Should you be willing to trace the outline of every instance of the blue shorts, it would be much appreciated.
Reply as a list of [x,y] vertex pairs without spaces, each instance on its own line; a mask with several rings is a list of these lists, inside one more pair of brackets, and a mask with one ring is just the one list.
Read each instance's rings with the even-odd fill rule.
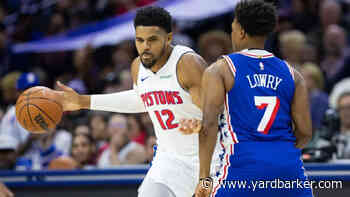
[[[301,151],[295,147],[293,142],[241,142],[234,145],[233,149],[234,154],[226,157],[222,157],[224,162],[220,172],[217,173],[216,182],[213,189],[213,196],[218,197],[232,197],[230,196],[244,197],[312,197],[312,192],[311,185],[304,173],[303,164],[301,160]],[[231,151],[225,151],[229,153]]]

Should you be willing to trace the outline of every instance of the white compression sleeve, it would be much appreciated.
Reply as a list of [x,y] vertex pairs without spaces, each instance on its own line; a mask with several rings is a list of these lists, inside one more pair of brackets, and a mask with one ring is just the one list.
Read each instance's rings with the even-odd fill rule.
[[116,93],[108,94],[91,95],[91,99],[90,108],[92,110],[97,110],[113,112],[124,113],[139,113],[146,112],[146,110],[141,98],[140,98],[137,93],[133,88],[132,90],[124,91]]

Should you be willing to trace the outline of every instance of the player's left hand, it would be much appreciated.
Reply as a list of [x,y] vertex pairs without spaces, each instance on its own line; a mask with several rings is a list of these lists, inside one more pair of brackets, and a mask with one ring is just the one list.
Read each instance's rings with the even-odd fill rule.
[[187,135],[195,133],[199,133],[201,129],[202,125],[201,126],[201,121],[196,119],[181,119],[179,123],[179,130],[182,134]]
[[210,197],[211,195],[212,190],[213,186],[213,181],[201,180],[198,184],[195,191],[194,197]]

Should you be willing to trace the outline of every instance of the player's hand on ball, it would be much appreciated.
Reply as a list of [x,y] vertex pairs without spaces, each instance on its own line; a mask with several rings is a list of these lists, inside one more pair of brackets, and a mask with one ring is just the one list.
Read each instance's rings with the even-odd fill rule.
[[0,197],[14,197],[14,195],[4,184],[0,183]]
[[82,109],[81,102],[81,95],[79,95],[76,91],[71,88],[67,86],[62,84],[61,82],[57,81],[57,85],[60,90],[61,91],[57,91],[58,94],[60,98],[59,99],[62,105],[63,109],[63,111],[74,111]]
[[181,119],[179,123],[179,129],[182,134],[187,135],[195,133],[199,133],[201,129],[202,125],[201,126],[201,121],[196,119]]
[[212,191],[213,185],[213,180],[209,181],[205,179],[203,180],[201,180],[198,184],[196,188],[194,196],[197,197],[210,197]]

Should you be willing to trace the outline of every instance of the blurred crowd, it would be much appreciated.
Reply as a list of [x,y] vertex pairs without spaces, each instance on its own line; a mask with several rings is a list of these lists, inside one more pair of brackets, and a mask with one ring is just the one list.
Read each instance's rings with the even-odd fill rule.
[[[14,105],[19,94],[29,87],[39,85],[56,88],[55,81],[59,80],[82,94],[112,93],[132,88],[132,81],[130,73],[130,64],[137,55],[133,40],[126,40],[114,46],[104,46],[96,49],[89,45],[74,51],[61,51],[45,53],[15,53],[10,49],[14,44],[36,40],[61,33],[89,23],[117,16],[139,7],[153,3],[157,0],[2,0],[0,6],[0,169],[14,169],[18,170],[37,169],[48,169],[110,168],[122,165],[149,164],[153,156],[153,147],[156,141],[152,124],[147,114],[122,114],[94,111],[66,112],[57,128],[44,135],[30,134],[16,122]],[[279,12],[278,26],[275,33],[271,35],[265,47],[277,56],[286,60],[301,72],[308,87],[313,128],[313,138],[308,147],[303,150],[303,161],[308,162],[350,162],[350,11],[350,0],[281,0],[275,2]],[[231,53],[230,29],[233,16],[233,12],[186,25],[181,21],[174,21],[173,27],[174,37],[174,44],[182,44],[193,48],[210,64],[223,54]]]

